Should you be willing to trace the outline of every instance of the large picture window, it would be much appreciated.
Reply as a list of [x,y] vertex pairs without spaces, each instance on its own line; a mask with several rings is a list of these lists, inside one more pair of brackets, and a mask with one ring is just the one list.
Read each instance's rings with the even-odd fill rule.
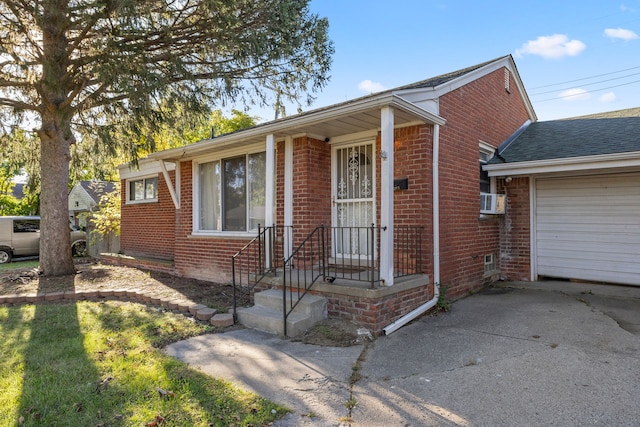
[[203,163],[199,164],[198,176],[199,180],[199,220],[198,229],[202,231],[247,231],[256,229],[259,224],[265,225],[265,198],[266,152],[260,152]]

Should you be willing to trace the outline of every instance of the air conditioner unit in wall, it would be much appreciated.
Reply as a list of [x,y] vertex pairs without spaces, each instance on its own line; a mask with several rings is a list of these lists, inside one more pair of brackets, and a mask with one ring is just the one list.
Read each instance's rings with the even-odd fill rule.
[[504,214],[506,206],[506,195],[501,194],[487,193],[480,193],[480,214]]

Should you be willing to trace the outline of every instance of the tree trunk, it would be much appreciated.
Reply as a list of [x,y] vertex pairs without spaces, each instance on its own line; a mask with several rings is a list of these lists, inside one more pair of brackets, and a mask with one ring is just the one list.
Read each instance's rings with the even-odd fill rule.
[[73,262],[70,241],[70,233],[68,203],[68,184],[69,180],[70,144],[69,139],[65,136],[66,132],[51,118],[46,121],[43,117],[43,126],[39,133],[41,142],[41,203],[40,207],[41,217],[40,267],[44,275],[55,276],[74,274],[75,270]]
[[68,40],[65,33],[69,26],[69,7],[68,0],[45,0],[42,5],[43,14],[39,24],[42,30],[43,50],[42,80],[38,86],[42,98],[41,111],[41,128],[38,133],[40,138],[41,150],[40,168],[41,172],[41,201],[40,208],[41,218],[40,267],[44,275],[57,276],[75,273],[70,244],[70,233],[68,203],[68,194],[70,154],[70,145],[74,139],[71,129],[73,111],[67,101],[71,92],[70,79],[67,73],[69,64]]

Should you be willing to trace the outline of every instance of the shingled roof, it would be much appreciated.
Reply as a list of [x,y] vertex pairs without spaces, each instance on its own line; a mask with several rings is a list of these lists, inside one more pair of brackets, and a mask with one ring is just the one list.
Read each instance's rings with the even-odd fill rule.
[[24,194],[25,184],[23,183],[15,183],[12,189],[12,194],[16,199],[21,200],[26,195]]
[[80,181],[80,184],[87,192],[96,203],[100,201],[101,196],[105,194],[110,193],[117,189],[117,185],[115,182],[103,181]]
[[409,89],[428,88],[434,88],[446,83],[459,77],[461,77],[469,73],[492,63],[509,57],[508,55],[462,69],[451,72],[406,85],[389,90],[389,92]]
[[612,154],[630,152],[640,152],[640,108],[629,109],[559,120],[538,122],[530,124],[519,136],[500,147],[500,154],[492,159],[492,164],[546,160]]

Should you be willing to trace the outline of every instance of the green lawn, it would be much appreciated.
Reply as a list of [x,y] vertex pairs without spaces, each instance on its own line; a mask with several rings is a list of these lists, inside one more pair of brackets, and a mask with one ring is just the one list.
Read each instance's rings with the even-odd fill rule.
[[287,410],[256,395],[239,390],[227,382],[211,378],[164,354],[159,348],[171,342],[206,332],[210,329],[183,316],[165,312],[139,304],[113,301],[100,303],[82,301],[77,303],[13,306],[0,306],[0,426],[182,426],[262,426],[282,416]]
[[0,272],[4,272],[14,270],[19,270],[35,268],[39,266],[39,260],[35,259],[36,260],[19,261],[9,262],[11,263],[0,264]]

